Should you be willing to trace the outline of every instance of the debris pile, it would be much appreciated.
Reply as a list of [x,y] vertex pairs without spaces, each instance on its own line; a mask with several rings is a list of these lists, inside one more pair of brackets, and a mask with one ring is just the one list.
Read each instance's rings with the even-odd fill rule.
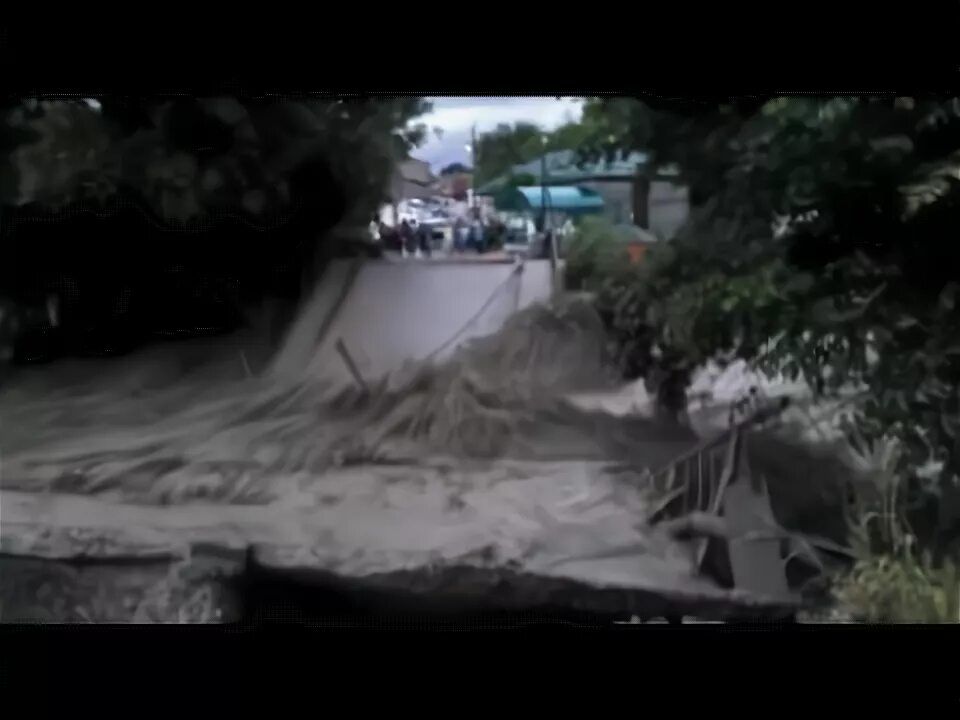
[[[57,418],[72,415],[68,433],[33,450],[8,456],[2,484],[8,489],[65,491],[88,493],[115,492],[124,500],[138,502],[175,502],[198,498],[237,502],[264,502],[272,497],[270,477],[300,473],[314,479],[332,465],[409,461],[436,454],[473,458],[495,458],[517,439],[518,428],[542,412],[557,412],[563,394],[612,383],[603,358],[603,325],[591,306],[580,299],[530,307],[510,317],[498,333],[467,342],[447,362],[411,365],[365,387],[333,387],[312,380],[309,372],[294,380],[268,375],[228,386],[229,395],[187,405],[186,399],[202,387],[185,387],[148,399],[125,396],[70,398],[33,408],[33,418],[42,418],[51,437],[56,432]],[[15,414],[25,423],[29,414],[21,407]],[[184,405],[174,412],[170,406],[178,401]]]

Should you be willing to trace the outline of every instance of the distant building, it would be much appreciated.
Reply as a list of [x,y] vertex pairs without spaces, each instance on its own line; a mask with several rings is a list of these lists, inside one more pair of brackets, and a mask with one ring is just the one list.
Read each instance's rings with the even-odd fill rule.
[[396,164],[387,192],[387,196],[378,213],[381,221],[390,226],[396,226],[405,218],[414,218],[417,214],[412,206],[418,202],[432,198],[436,195],[438,178],[432,173],[429,163],[415,158],[408,157]]
[[413,158],[408,158],[398,163],[394,171],[389,190],[389,200],[395,204],[404,200],[417,199],[426,199],[435,195],[438,179],[431,171],[429,163]]
[[441,195],[459,201],[466,201],[473,184],[473,173],[468,169],[464,168],[463,170],[458,169],[452,172],[442,173],[437,183],[437,192]]
[[[689,200],[686,188],[674,182],[669,174],[662,171],[650,176],[647,156],[642,153],[633,153],[621,158],[579,164],[575,151],[556,151],[536,160],[512,167],[510,174],[531,176],[546,185],[574,185],[590,189],[598,193],[604,200],[604,214],[613,224],[632,224],[650,231],[659,238],[670,238],[686,220],[689,213]],[[508,184],[508,178],[504,177],[493,181],[478,189],[478,194],[494,195]]]

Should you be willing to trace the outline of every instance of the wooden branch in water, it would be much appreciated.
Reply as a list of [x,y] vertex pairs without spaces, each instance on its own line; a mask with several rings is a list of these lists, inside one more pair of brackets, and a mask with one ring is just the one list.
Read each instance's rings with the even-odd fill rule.
[[355,362],[349,352],[342,338],[338,338],[335,344],[335,349],[341,357],[355,382],[364,392],[368,392],[369,387],[365,380],[362,376]]
[[723,518],[719,516],[704,512],[695,512],[663,523],[662,527],[671,538],[680,541],[709,538],[727,540],[729,535],[728,529]]
[[[723,472],[715,494],[711,500],[709,513],[715,516],[719,514],[727,487],[732,483],[737,476],[741,459],[742,437],[742,426],[737,426],[732,430],[729,443]],[[708,537],[699,541],[695,556],[695,566],[698,571],[702,567],[708,546]]]

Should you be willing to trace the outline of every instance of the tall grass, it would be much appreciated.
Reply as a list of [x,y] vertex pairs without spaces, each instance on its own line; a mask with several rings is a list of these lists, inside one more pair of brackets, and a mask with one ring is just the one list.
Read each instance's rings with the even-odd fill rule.
[[585,217],[579,223],[576,231],[566,251],[566,260],[564,272],[564,284],[567,289],[577,291],[596,291],[603,280],[629,263],[627,244],[610,222],[603,218]]
[[854,467],[850,521],[850,543],[856,559],[851,569],[834,584],[834,595],[841,608],[858,621],[880,623],[960,623],[960,571],[955,559],[947,558],[935,564],[931,553],[918,547],[917,540],[903,511],[904,485],[900,447],[896,440],[886,438],[873,444],[856,437],[847,447],[848,456]]

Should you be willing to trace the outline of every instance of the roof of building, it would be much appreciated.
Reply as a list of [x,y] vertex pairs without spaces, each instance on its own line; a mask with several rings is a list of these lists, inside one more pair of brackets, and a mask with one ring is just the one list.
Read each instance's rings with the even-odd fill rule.
[[603,158],[593,161],[580,161],[576,152],[571,150],[548,152],[545,157],[511,167],[512,175],[529,174],[539,178],[544,165],[548,178],[556,178],[558,183],[567,180],[581,181],[600,177],[615,178],[629,178],[636,174],[638,168],[647,164],[647,154],[634,152],[624,156],[617,156],[613,158]]
[[[638,168],[644,166],[648,160],[647,154],[636,152],[612,158],[602,158],[592,161],[582,161],[576,152],[571,150],[562,150],[548,153],[544,156],[523,164],[513,166],[507,174],[488,183],[477,190],[478,194],[493,194],[504,188],[510,176],[530,175],[548,185],[567,185],[598,179],[619,180],[628,180],[636,174]],[[545,170],[546,176],[540,178]]]
[[394,202],[404,199],[431,197],[434,193],[433,189],[438,179],[431,171],[429,163],[415,158],[407,158],[397,163],[388,191],[389,198]]
[[603,198],[595,191],[580,186],[526,186],[528,187],[511,188],[502,192],[495,197],[495,204],[498,209],[510,211],[538,211],[543,209],[544,199],[548,210],[556,210],[573,214],[578,214],[601,211],[604,206]]
[[432,173],[429,163],[415,158],[408,158],[398,163],[398,169],[403,179],[409,181],[424,185],[430,184],[436,181],[436,176]]

